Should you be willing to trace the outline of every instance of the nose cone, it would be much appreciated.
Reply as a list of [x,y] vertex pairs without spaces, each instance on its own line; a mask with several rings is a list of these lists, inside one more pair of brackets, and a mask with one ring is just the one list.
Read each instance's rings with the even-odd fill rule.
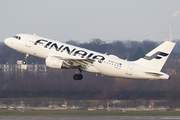
[[10,38],[6,38],[4,41],[4,43],[8,46],[10,46],[11,43],[12,45],[12,43]]

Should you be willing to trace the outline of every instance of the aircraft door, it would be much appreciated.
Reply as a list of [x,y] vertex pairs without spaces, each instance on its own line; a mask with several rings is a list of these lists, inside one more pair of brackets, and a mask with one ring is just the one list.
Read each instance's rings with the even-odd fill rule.
[[31,36],[30,35],[27,39],[26,43],[25,44],[26,47],[31,47],[32,41],[33,41],[33,37]]
[[128,75],[132,75],[134,65],[133,64],[129,64],[126,74]]

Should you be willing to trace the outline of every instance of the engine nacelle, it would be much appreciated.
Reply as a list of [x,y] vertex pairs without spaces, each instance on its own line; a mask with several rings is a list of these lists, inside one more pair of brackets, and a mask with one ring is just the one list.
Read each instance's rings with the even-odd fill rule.
[[48,56],[45,61],[46,66],[51,68],[60,69],[61,69],[61,68],[63,64],[63,60],[56,58],[57,57]]

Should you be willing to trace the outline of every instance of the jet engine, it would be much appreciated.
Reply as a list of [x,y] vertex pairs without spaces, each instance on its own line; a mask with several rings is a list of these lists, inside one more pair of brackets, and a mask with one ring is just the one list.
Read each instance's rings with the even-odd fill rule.
[[61,69],[63,64],[63,60],[57,58],[52,56],[48,56],[45,61],[46,66],[51,68],[60,69]]

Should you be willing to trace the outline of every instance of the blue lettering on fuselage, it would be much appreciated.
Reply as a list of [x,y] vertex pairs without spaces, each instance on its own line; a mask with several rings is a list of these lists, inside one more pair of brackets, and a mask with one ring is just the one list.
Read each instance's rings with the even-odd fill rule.
[[78,50],[72,55],[76,56],[77,54],[81,55],[81,58],[84,58],[85,55],[86,57],[87,53],[87,52],[82,50]]
[[[92,59],[98,59],[98,62],[101,63],[102,63],[103,60],[105,60],[105,57],[101,55],[94,55],[94,53],[89,53],[89,55],[86,51],[82,50],[76,50],[76,48],[73,48],[71,51],[70,48],[67,46],[62,45],[59,47],[57,43],[49,42],[48,40],[40,39],[41,40],[37,40],[34,44],[34,45],[38,45],[39,44],[44,45],[44,47],[44,48],[55,49],[57,51],[63,52],[65,51],[70,55],[72,54],[74,56],[79,55],[82,57],[80,58],[85,58],[86,56],[86,60],[87,59],[92,57]],[[74,54],[71,53],[75,52],[74,53]],[[43,44],[47,44],[45,45]]]
[[[43,44],[42,41],[47,42],[49,41],[41,39],[39,40],[38,40],[33,44],[35,45],[39,44]],[[51,43],[52,43],[52,42],[51,41]]]
[[53,42],[49,42],[43,47],[46,48]]
[[[62,51],[66,50],[68,54],[71,54],[71,52],[68,46],[66,46],[66,48],[65,46],[61,52],[64,52]],[[74,51],[76,49],[71,50]]]

